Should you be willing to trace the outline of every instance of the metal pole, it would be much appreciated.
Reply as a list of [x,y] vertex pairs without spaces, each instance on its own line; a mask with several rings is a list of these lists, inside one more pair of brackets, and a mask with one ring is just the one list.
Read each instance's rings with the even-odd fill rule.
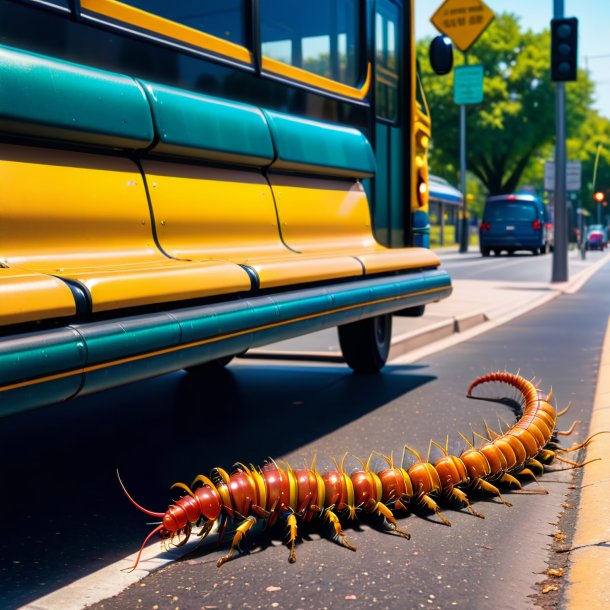
[[[592,191],[594,195],[596,191],[595,189],[596,187],[596,179],[598,166],[599,158],[602,146],[602,144],[598,143],[594,165]],[[602,202],[597,202],[597,224],[601,224],[601,210]]]
[[[469,231],[467,213],[466,168],[466,105],[461,103],[460,108],[460,187],[463,197],[461,227],[459,253],[468,253],[469,235]],[[468,57],[466,52],[464,52],[464,65],[468,64]]]
[[[567,248],[567,217],[566,194],[566,141],[565,118],[565,82],[556,82],[556,137],[555,160],[555,199],[554,203],[555,219],[553,260],[552,269],[552,282],[564,282],[568,280]],[[564,18],[564,0],[554,0],[554,18]]]

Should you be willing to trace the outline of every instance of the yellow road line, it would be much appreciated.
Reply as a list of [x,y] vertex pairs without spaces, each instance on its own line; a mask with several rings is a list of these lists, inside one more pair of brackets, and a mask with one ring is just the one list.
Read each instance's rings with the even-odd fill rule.
[[[566,597],[568,610],[587,610],[610,607],[610,511],[608,507],[610,500],[610,479],[608,472],[610,465],[610,435],[601,435],[592,441],[587,450],[586,459],[602,458],[584,467],[584,472],[577,524],[571,553]],[[594,434],[601,431],[610,431],[610,318],[609,318],[603,345],[593,410],[589,434]]]

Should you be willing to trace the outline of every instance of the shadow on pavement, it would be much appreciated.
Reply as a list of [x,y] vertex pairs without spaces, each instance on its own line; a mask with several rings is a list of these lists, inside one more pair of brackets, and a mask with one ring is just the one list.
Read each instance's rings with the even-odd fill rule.
[[292,364],[254,366],[235,364],[226,369],[216,368],[196,375],[181,372],[5,418],[0,421],[0,482],[4,500],[0,505],[3,534],[0,544],[0,607],[9,609],[27,603],[136,551],[150,528],[145,522],[152,520],[131,507],[115,479],[117,467],[132,497],[152,511],[164,511],[177,494],[168,490],[175,481],[190,483],[198,473],[208,474],[214,465],[229,469],[237,460],[260,464],[269,456],[278,457],[331,432],[434,379],[417,366],[387,367],[381,375],[355,376],[345,366],[301,366]]

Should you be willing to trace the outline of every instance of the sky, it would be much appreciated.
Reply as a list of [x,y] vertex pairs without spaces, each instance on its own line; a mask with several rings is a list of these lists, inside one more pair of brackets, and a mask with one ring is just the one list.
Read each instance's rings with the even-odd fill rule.
[[[579,38],[578,42],[579,68],[589,68],[591,78],[595,84],[595,108],[606,117],[610,119],[610,0],[564,0],[564,17],[575,17],[579,18]],[[522,27],[537,32],[550,27],[550,21],[553,16],[554,0],[484,0],[485,4],[496,14],[506,12],[514,13],[519,19]],[[416,38],[438,35],[437,29],[430,23],[430,18],[442,4],[444,0],[415,0],[415,22]]]

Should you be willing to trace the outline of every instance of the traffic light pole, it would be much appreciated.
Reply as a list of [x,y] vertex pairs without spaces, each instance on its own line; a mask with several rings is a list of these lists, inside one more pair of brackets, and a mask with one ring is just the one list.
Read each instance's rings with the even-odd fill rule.
[[[564,282],[568,280],[567,248],[568,243],[567,226],[566,183],[566,141],[565,118],[565,82],[556,82],[556,133],[555,166],[554,218],[554,242],[552,272],[552,282]],[[554,0],[554,19],[560,19],[564,17],[564,0]]]

